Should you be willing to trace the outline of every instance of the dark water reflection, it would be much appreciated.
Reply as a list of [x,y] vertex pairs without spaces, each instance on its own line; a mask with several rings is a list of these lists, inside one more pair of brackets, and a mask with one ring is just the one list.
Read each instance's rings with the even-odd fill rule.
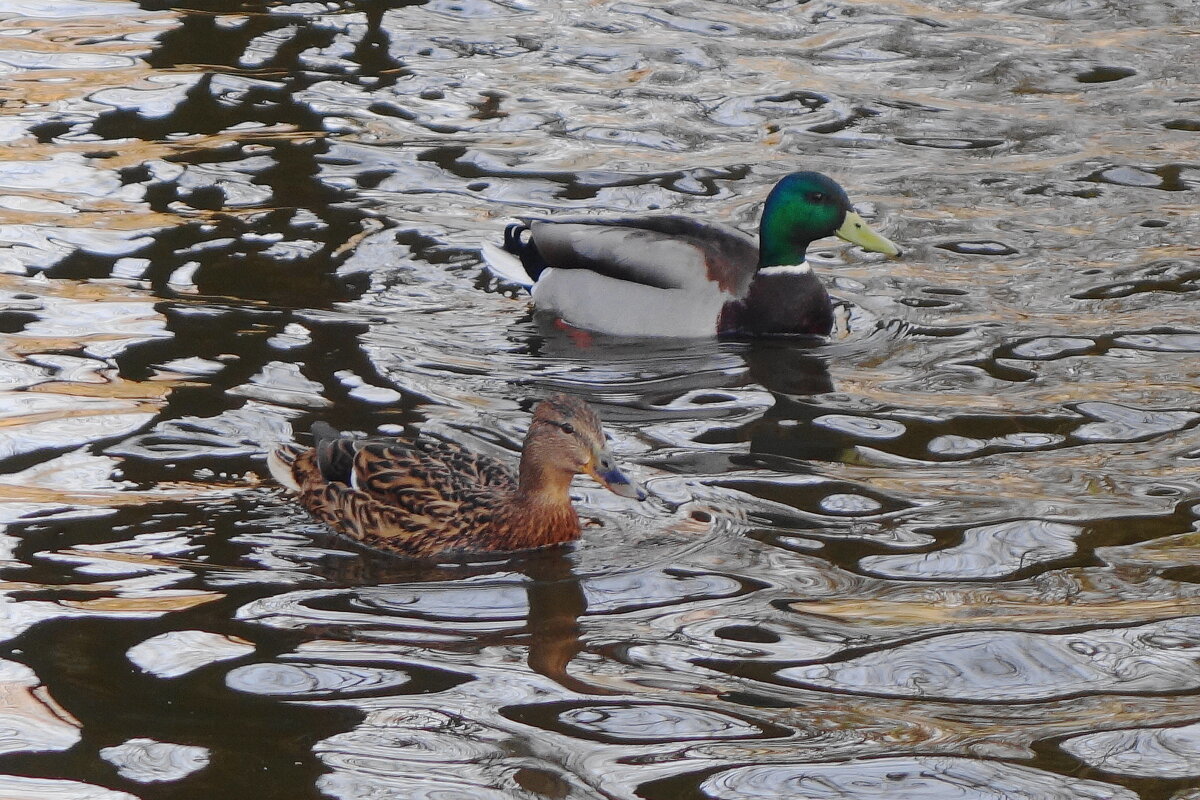
[[[1200,795],[1196,464],[1200,456],[1196,320],[1200,98],[1195,82],[1197,12],[1192,2],[792,2],[550,3],[497,1],[10,0],[0,5],[0,142],[0,545],[3,549],[0,794],[54,798],[858,798],[1194,798]],[[892,262],[828,241],[809,255],[843,305],[831,342],[640,342],[565,334],[480,270],[477,247],[517,212],[675,210],[751,227],[768,186],[797,167],[832,173],[906,255]],[[651,499],[638,507],[582,481],[576,489],[590,521],[580,545],[560,551],[419,566],[360,551],[309,521],[265,481],[263,449],[320,417],[344,427],[397,433],[420,427],[511,458],[536,397],[558,389],[589,396]]]

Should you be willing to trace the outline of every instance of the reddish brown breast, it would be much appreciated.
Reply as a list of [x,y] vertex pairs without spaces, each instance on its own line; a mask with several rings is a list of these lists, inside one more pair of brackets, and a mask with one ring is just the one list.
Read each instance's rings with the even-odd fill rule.
[[489,541],[488,550],[514,550],[544,547],[576,540],[582,534],[578,516],[568,498],[565,503],[514,502],[499,512],[489,531],[481,532]]

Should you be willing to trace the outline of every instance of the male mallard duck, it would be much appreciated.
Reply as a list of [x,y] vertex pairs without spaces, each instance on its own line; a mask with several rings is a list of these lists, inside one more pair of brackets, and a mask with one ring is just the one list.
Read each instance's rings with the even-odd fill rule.
[[502,248],[485,243],[482,256],[496,276],[530,288],[536,307],[557,314],[564,322],[583,329],[616,335],[689,337],[830,334],[833,322],[832,304],[824,287],[806,262],[806,248],[815,240],[834,234],[866,249],[893,256],[901,253],[895,244],[872,230],[852,208],[844,189],[831,179],[817,172],[795,172],[779,180],[766,199],[760,224],[760,244],[734,227],[673,216],[605,218],[579,217],[522,220],[507,227]]
[[270,469],[277,481],[299,494],[299,502],[318,519],[335,530],[365,544],[418,559],[453,552],[507,551],[542,547],[572,541],[581,535],[580,521],[568,494],[573,476],[586,472],[617,495],[644,500],[647,494],[613,463],[598,417],[586,403],[572,396],[556,395],[537,404],[524,442],[518,474],[500,461],[446,441],[361,439],[343,435],[324,422],[313,425],[314,446],[310,450],[288,443],[271,454]]

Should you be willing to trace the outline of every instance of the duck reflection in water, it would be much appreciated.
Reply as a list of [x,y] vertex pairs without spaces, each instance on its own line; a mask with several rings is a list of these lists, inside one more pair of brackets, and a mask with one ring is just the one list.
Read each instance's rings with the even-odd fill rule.
[[[698,445],[749,443],[751,455],[782,456],[795,459],[839,460],[847,445],[844,439],[810,422],[829,411],[808,398],[836,391],[824,347],[812,337],[760,339],[740,342],[634,338],[587,334],[585,342],[578,331],[557,326],[545,318],[535,318],[531,327],[519,333],[514,328],[512,339],[521,343],[523,351],[540,359],[570,362],[570,371],[564,375],[571,381],[594,386],[619,380],[621,392],[640,391],[652,402],[624,408],[628,423],[649,427],[676,419],[683,410],[692,418],[712,418],[714,412],[687,399],[706,392],[721,393],[744,388],[761,388],[770,393],[774,402],[761,416],[735,427],[712,424],[694,438]],[[681,397],[688,403],[683,408],[670,403]]]
[[[748,379],[770,392],[775,401],[761,416],[737,427],[713,426],[696,438],[698,444],[725,444],[749,442],[751,459],[758,467],[775,458],[810,460],[838,460],[847,445],[840,438],[827,436],[824,429],[812,424],[813,419],[828,411],[808,397],[833,392],[835,387],[826,362],[818,350],[800,350],[796,346],[777,342],[756,342],[744,351]],[[794,471],[797,465],[791,464],[786,469]]]

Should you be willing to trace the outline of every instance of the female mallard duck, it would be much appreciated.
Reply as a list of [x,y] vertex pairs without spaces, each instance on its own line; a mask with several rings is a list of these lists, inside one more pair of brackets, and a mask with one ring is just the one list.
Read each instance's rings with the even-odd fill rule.
[[833,322],[832,304],[826,290],[805,260],[809,243],[833,234],[867,249],[893,256],[901,253],[895,244],[872,230],[852,208],[844,189],[827,176],[813,172],[795,172],[780,180],[765,200],[757,246],[753,238],[729,226],[673,216],[611,218],[579,217],[522,220],[507,227],[502,248],[486,243],[482,254],[496,276],[531,288],[535,307],[555,314],[572,326],[613,335],[690,337],[830,334]]
[[271,472],[280,483],[298,493],[300,502],[312,515],[336,531],[371,546],[419,559],[454,552],[508,551],[542,547],[572,541],[581,535],[580,521],[568,493],[573,476],[586,472],[617,495],[644,500],[647,494],[613,463],[598,417],[586,403],[575,397],[556,395],[537,404],[524,442],[518,474],[500,461],[446,441],[361,439],[343,435],[324,422],[313,425],[314,447],[307,450],[290,443],[273,452],[269,462]]

